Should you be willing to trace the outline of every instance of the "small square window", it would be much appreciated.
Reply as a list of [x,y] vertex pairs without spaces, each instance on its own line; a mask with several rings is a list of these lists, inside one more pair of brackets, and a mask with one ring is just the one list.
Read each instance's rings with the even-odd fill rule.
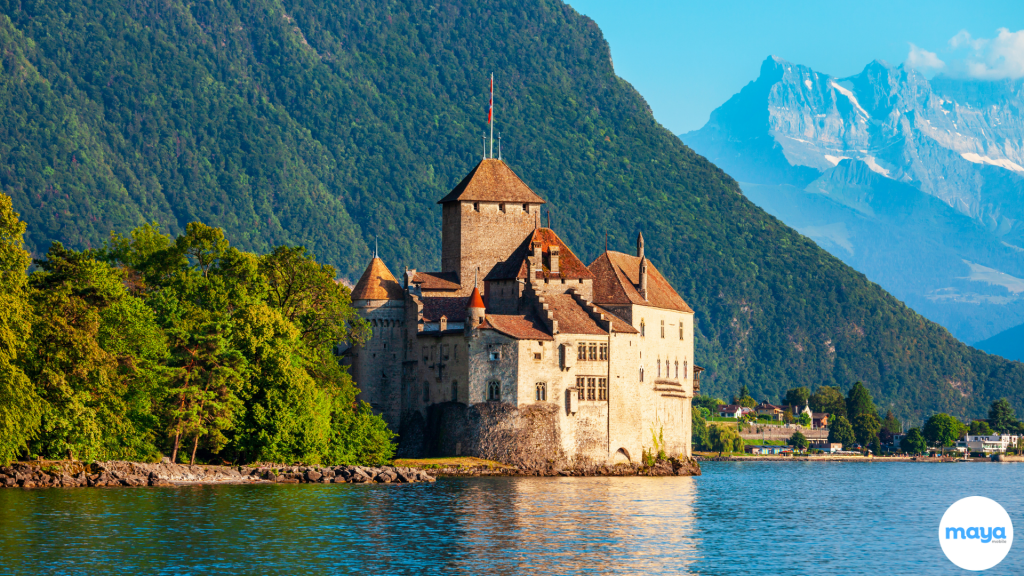
[[539,352],[535,352],[534,355],[534,359],[535,361],[539,361],[542,360],[542,353]]
[[496,361],[500,360],[500,352],[496,350],[493,350],[489,352],[489,360],[492,361]]

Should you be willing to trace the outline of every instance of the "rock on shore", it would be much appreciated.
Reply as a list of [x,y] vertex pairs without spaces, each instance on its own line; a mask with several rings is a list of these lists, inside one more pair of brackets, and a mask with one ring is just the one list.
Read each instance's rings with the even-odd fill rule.
[[316,467],[275,465],[271,464],[256,466],[215,466],[197,465],[193,466],[165,463],[156,464],[118,461],[88,463],[75,462],[17,463],[0,468],[0,487],[65,487],[165,486],[195,484],[266,483],[411,483],[434,482],[435,478],[423,470],[390,466],[377,467],[347,466]]
[[634,463],[626,464],[604,465],[594,464],[563,467],[553,464],[546,467],[531,468],[474,466],[448,466],[433,468],[432,472],[439,476],[459,477],[480,476],[528,476],[551,477],[555,476],[570,477],[619,476],[698,476],[702,474],[699,463],[696,459],[684,457],[658,460],[651,465]]

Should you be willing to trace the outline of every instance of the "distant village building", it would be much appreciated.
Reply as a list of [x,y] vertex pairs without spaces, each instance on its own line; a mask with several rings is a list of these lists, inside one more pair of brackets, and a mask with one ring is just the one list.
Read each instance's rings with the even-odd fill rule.
[[1018,444],[1018,437],[1013,435],[966,435],[961,446],[971,453],[1004,453],[1012,449],[1016,449]]
[[644,450],[665,450],[668,454],[691,455],[691,399],[698,388],[700,368],[694,364],[693,312],[647,256],[642,234],[638,237],[635,255],[606,250],[586,267],[552,229],[540,227],[541,204],[546,203],[500,160],[484,159],[442,200],[441,271],[406,270],[400,282],[375,254],[351,294],[355,308],[372,324],[373,338],[348,353],[361,396],[400,434],[400,455],[472,455],[520,464],[638,461]]

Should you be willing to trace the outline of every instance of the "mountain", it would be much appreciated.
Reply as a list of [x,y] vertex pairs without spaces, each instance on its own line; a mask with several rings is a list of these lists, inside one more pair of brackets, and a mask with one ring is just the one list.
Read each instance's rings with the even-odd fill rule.
[[991,354],[997,355],[1010,360],[1024,362],[1024,324],[1009,329],[976,344],[975,347]]
[[981,82],[938,77],[930,81],[914,70],[874,61],[859,74],[840,79],[771,56],[762,65],[759,77],[713,112],[706,126],[679,137],[741,182],[744,193],[761,207],[814,240],[927,317],[942,324],[963,341],[975,342],[1024,321],[1024,128],[1024,80]]
[[505,161],[549,203],[552,225],[583,261],[592,261],[604,248],[627,249],[642,229],[648,254],[697,313],[697,360],[705,367],[704,392],[726,398],[744,384],[758,397],[779,399],[789,387],[865,383],[880,404],[916,421],[935,411],[980,416],[992,400],[1006,395],[1024,414],[1024,367],[967,347],[744,197],[736,181],[658,124],[640,94],[613,73],[609,48],[596,24],[557,0],[526,0],[513,6],[498,1],[230,0],[215,3],[178,0],[0,0],[0,186],[29,225],[28,239],[37,255],[53,239],[75,247],[98,246],[109,233],[154,220],[173,233],[195,218],[224,228],[233,245],[257,251],[279,243],[302,243],[351,280],[365,267],[375,237],[390,268],[437,269],[440,250],[440,200],[480,159],[489,73],[495,72],[495,114]]

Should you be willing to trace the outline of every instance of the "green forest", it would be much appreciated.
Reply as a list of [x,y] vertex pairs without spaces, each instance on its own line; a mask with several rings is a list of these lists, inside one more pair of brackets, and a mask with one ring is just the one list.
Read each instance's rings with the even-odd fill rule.
[[19,458],[156,461],[165,455],[178,462],[285,462],[379,464],[390,460],[394,452],[393,434],[369,406],[356,400],[357,388],[334,354],[335,343],[363,341],[370,329],[351,307],[349,290],[335,281],[336,270],[313,260],[302,248],[279,247],[262,256],[231,247],[222,230],[191,222],[177,238],[161,233],[156,225],[143,225],[124,236],[114,234],[100,248],[77,251],[54,242],[29,275],[30,255],[21,245],[25,228],[6,195],[0,194],[0,464]]
[[658,124],[641,95],[614,73],[608,45],[596,24],[559,0],[456,0],[440,4],[423,0],[0,0],[0,187],[28,225],[25,244],[35,258],[47,262],[52,240],[74,251],[106,250],[110,231],[125,233],[151,222],[175,238],[186,237],[192,221],[223,229],[232,247],[268,255],[283,246],[298,246],[351,281],[361,273],[376,237],[389,268],[437,269],[439,263],[440,211],[436,203],[481,157],[489,74],[495,73],[495,115],[505,161],[546,200],[553,226],[585,261],[597,257],[608,235],[610,249],[629,251],[638,230],[647,238],[647,253],[696,312],[697,362],[705,367],[703,391],[718,396],[746,384],[754,396],[780,398],[791,387],[847,387],[861,380],[881,407],[913,422],[937,412],[979,418],[994,400],[1005,396],[1018,411],[1024,410],[1024,365],[986,355],[963,344],[747,200],[735,181]]

